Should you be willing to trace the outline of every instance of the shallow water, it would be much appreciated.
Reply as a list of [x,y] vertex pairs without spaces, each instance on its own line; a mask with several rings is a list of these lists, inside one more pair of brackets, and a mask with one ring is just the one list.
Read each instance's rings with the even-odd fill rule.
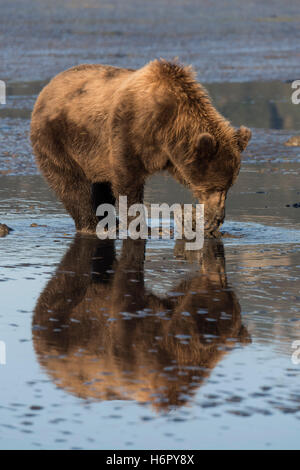
[[[292,362],[293,342],[300,340],[300,209],[292,206],[299,201],[300,148],[283,145],[291,135],[299,134],[299,109],[290,101],[291,89],[289,81],[296,78],[299,12],[297,2],[272,2],[272,8],[257,2],[245,2],[243,15],[229,14],[225,3],[210,2],[196,9],[194,0],[172,2],[172,15],[169,1],[143,3],[143,10],[137,7],[137,2],[105,2],[68,0],[61,4],[26,0],[17,11],[11,2],[2,1],[0,22],[9,47],[3,49],[0,78],[8,81],[7,105],[0,107],[1,158],[0,179],[0,220],[15,230],[0,240],[0,340],[6,344],[6,365],[0,363],[0,448],[182,449],[221,448],[299,448],[300,415],[299,364]],[[207,242],[200,252],[186,252],[181,242],[170,240],[140,242],[101,242],[93,237],[76,237],[73,223],[37,172],[28,139],[30,113],[37,94],[52,75],[79,62],[106,62],[114,65],[137,67],[156,56],[176,56],[195,65],[200,80],[205,83],[218,109],[236,125],[245,124],[253,129],[253,138],[244,156],[240,176],[228,196],[225,230],[242,237]],[[153,177],[146,185],[145,202],[192,202],[191,194],[164,174]]]
[[[299,256],[300,236],[299,220],[294,220],[296,209],[278,207],[279,215],[263,217],[264,193],[258,198],[245,167],[229,203],[229,217],[223,228],[244,237],[220,242],[208,241],[201,252],[185,252],[179,241],[147,241],[145,257],[142,242],[129,242],[122,251],[121,242],[101,242],[93,237],[74,237],[73,225],[39,176],[1,177],[3,202],[1,220],[14,228],[14,232],[1,241],[1,339],[6,341],[7,364],[1,366],[1,406],[0,447],[5,448],[248,448],[297,448],[300,423],[299,365],[291,363],[292,343],[300,337]],[[178,197],[172,182],[159,184],[158,178],[147,187],[146,199],[164,200],[166,195]],[[235,205],[242,192],[248,193],[248,204],[238,210]],[[261,224],[253,221],[258,208],[261,212]],[[264,173],[259,173],[258,181],[266,187]],[[243,178],[248,181],[247,192],[244,185]]]

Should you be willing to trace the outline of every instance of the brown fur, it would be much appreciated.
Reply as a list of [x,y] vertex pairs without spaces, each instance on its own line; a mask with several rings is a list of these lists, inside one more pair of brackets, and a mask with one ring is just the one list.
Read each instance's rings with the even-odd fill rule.
[[82,398],[107,399],[133,399],[143,402],[150,402],[158,409],[166,409],[184,404],[191,397],[221,359],[233,346],[236,341],[249,342],[248,333],[241,323],[240,306],[234,293],[227,283],[222,242],[206,241],[204,249],[198,252],[185,251],[183,241],[177,242],[176,257],[191,257],[190,261],[199,261],[199,270],[190,278],[179,283],[174,290],[181,294],[177,296],[157,296],[146,287],[144,281],[144,263],[145,241],[125,240],[119,261],[115,256],[114,242],[78,236],[63,259],[55,274],[41,294],[34,311],[33,326],[33,342],[39,361],[57,385]]
[[[145,180],[151,174],[166,169],[180,182],[189,186],[199,201],[205,204],[206,231],[214,231],[224,219],[226,194],[238,175],[240,164],[240,153],[246,146],[251,134],[244,126],[237,131],[216,111],[203,87],[196,81],[192,69],[174,63],[156,60],[137,70],[124,69],[101,65],[83,65],[75,67],[56,76],[41,92],[33,110],[31,128],[31,140],[39,167],[73,218],[78,230],[94,231],[97,223],[93,201],[94,193],[98,204],[112,201],[120,195],[128,195],[128,205],[142,201]],[[100,184],[97,191],[92,189],[93,185],[103,183],[106,190],[102,195]]]

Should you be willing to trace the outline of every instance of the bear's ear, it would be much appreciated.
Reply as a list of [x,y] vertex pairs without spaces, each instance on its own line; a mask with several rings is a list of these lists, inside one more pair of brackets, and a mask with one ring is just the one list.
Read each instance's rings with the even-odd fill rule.
[[208,133],[201,133],[198,139],[197,146],[197,151],[199,155],[210,156],[214,155],[216,153],[217,149],[217,143],[215,137]]
[[251,138],[252,134],[250,129],[244,126],[242,126],[237,130],[236,134],[238,145],[241,152],[244,151],[247,146],[248,143]]

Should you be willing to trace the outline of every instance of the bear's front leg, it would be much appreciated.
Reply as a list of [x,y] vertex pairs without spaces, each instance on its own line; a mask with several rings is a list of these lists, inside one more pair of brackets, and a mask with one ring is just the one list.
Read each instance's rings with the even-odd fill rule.
[[[127,198],[127,209],[129,210],[130,207],[135,204],[143,204],[144,191],[145,175],[140,172],[135,168],[127,169],[126,168],[122,169],[118,168],[114,175],[112,186],[113,193],[118,205],[120,196]],[[128,223],[134,218],[127,215],[128,219]]]

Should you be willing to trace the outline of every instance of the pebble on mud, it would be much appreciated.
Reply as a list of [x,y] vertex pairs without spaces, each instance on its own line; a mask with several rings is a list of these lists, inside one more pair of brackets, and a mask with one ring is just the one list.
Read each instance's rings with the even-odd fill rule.
[[32,227],[47,227],[47,225],[40,225],[36,223],[33,223],[29,226]]
[[294,136],[292,137],[287,141],[285,143],[286,146],[300,146],[300,136]]
[[0,224],[0,237],[4,237],[10,233],[13,229],[9,227],[5,224]]

